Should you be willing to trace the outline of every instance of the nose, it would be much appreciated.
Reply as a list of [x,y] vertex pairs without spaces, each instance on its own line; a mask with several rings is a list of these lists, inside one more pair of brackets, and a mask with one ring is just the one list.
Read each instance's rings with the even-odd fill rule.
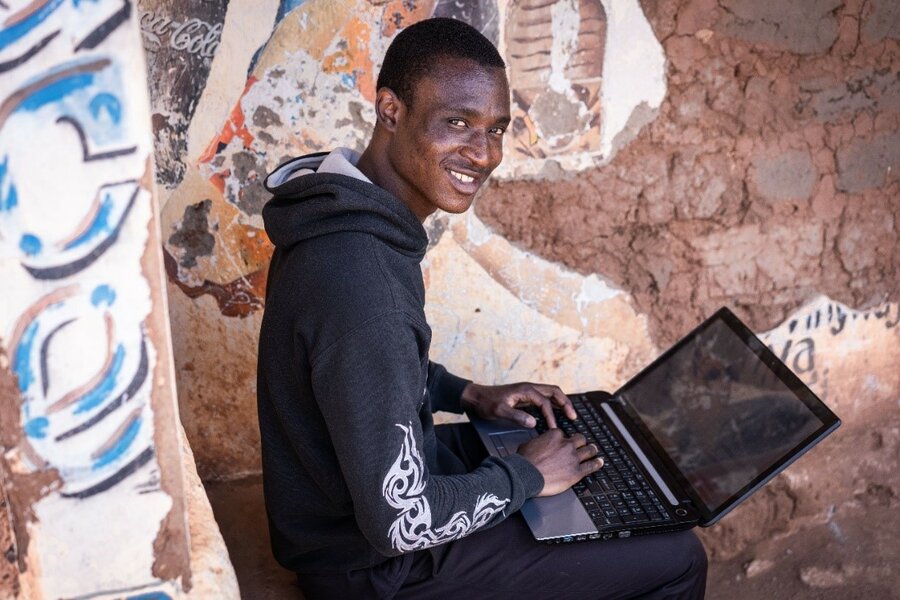
[[493,151],[491,142],[488,131],[473,130],[461,149],[460,153],[465,158],[474,166],[483,170],[491,169],[492,155]]

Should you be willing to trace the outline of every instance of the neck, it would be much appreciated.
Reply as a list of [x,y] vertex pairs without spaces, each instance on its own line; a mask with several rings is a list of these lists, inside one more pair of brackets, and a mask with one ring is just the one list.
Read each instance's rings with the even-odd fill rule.
[[422,203],[415,201],[415,194],[396,172],[390,162],[386,145],[376,129],[372,140],[361,156],[356,166],[371,182],[390,193],[404,203],[422,223],[433,212],[435,208],[429,208]]

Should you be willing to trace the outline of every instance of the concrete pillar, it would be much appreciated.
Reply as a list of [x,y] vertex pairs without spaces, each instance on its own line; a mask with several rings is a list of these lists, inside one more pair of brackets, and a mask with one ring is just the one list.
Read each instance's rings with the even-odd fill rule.
[[145,65],[136,11],[129,0],[70,1],[0,3],[0,316],[0,469],[12,529],[17,581],[1,584],[0,593],[29,598],[96,597],[176,597],[191,588],[191,575],[181,447],[153,180],[152,141]]

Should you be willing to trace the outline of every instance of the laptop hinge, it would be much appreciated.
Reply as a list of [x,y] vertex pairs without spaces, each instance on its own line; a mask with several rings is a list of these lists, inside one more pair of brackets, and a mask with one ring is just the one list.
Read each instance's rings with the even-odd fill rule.
[[605,402],[601,404],[603,409],[622,435],[649,474],[669,501],[674,506],[678,506],[679,502],[671,490],[631,434],[608,404]]

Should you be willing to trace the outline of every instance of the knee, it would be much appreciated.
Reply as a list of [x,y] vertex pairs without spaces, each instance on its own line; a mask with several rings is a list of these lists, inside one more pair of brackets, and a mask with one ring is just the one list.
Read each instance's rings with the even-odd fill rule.
[[688,539],[685,552],[690,561],[690,569],[705,576],[708,568],[708,558],[704,547],[697,535],[693,532],[687,532]]

